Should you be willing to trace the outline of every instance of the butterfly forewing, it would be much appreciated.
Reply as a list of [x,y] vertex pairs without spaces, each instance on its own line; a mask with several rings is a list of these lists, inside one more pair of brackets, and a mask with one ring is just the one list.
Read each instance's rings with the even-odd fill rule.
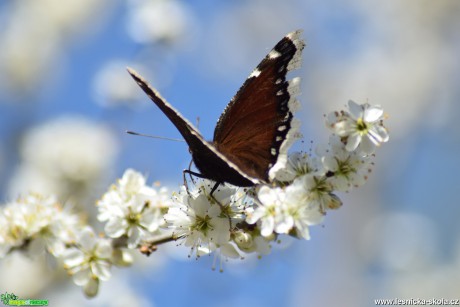
[[149,97],[161,110],[177,128],[186,141],[188,143],[196,139],[203,139],[199,133],[190,122],[189,122],[163,98],[161,96],[154,88],[150,86],[146,80],[140,76],[137,72],[132,69],[128,68],[128,71],[133,78],[136,82],[143,90]]
[[298,38],[300,31],[289,34],[281,40],[263,60],[251,74],[223,112],[215,129],[213,143],[216,149],[237,165],[247,174],[252,177],[259,178],[264,181],[269,181],[269,170],[277,161],[281,145],[286,139],[291,129],[292,115],[291,104],[295,99],[295,93],[286,80],[287,72],[298,67],[300,63],[300,54],[305,44]]
[[152,87],[135,71],[128,68],[128,71],[137,83],[149,97],[161,110],[170,120],[176,127],[184,138],[188,145],[192,155],[193,161],[204,177],[221,183],[228,182],[240,186],[249,186],[258,182],[258,179],[247,176],[236,165],[229,161],[209,143],[205,141],[198,131],[174,108]]

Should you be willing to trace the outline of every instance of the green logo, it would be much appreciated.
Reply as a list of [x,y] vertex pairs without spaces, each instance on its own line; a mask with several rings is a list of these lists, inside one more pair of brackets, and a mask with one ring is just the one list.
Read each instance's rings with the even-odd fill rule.
[[4,305],[15,306],[48,306],[48,300],[42,300],[22,299],[18,299],[18,297],[12,293],[4,293],[6,294],[1,294],[0,298]]

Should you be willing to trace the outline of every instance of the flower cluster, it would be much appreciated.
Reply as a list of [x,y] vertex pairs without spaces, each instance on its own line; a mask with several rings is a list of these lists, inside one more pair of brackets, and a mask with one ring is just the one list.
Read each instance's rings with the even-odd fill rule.
[[26,249],[34,253],[40,248],[44,248],[51,254],[57,257],[61,255],[66,245],[75,241],[76,236],[76,232],[82,224],[81,219],[76,215],[72,214],[60,206],[54,197],[46,197],[36,194],[30,194],[26,196],[8,204],[1,208],[0,215],[0,256],[3,256],[15,249]]
[[111,275],[110,269],[112,264],[112,259],[113,249],[109,240],[102,238],[98,238],[90,227],[86,227],[82,229],[74,246],[66,250],[64,254],[64,266],[72,276],[75,283],[76,284],[84,287],[85,294],[91,297],[97,295],[100,280],[104,281],[109,279]]
[[112,238],[119,238],[123,236],[127,237],[127,247],[132,249],[138,247],[141,241],[151,240],[153,236],[160,234],[159,229],[164,223],[163,215],[169,206],[170,199],[168,191],[165,187],[158,191],[146,185],[146,180],[141,174],[131,169],[127,169],[117,185],[113,185],[97,204],[99,212],[98,217],[99,221],[106,222],[105,229],[106,234]]
[[364,156],[372,154],[377,146],[389,140],[389,136],[387,130],[383,124],[383,109],[379,106],[371,106],[367,103],[362,105],[350,100],[348,104],[349,112],[344,111],[331,113],[327,118],[328,125],[339,137],[343,138],[343,142],[347,151],[350,152],[356,151]]
[[381,107],[372,107],[367,104],[359,105],[350,100],[349,104],[350,112],[332,113],[328,118],[328,125],[333,131],[328,146],[316,150],[317,158],[305,153],[295,153],[291,155],[283,168],[276,172],[274,181],[268,185],[261,185],[245,190],[222,185],[211,196],[210,189],[215,184],[206,180],[201,181],[195,191],[182,190],[175,198],[175,205],[171,207],[165,217],[176,238],[181,238],[188,247],[198,256],[216,251],[229,258],[242,257],[247,253],[255,252],[265,255],[270,249],[270,243],[283,234],[305,239],[310,239],[309,227],[321,223],[327,211],[338,208],[343,204],[335,192],[348,191],[365,183],[372,166],[372,154],[376,145],[388,141],[388,135],[381,118],[383,114]]
[[[21,162],[15,171],[9,185],[9,194],[18,195],[29,191],[33,186],[33,191],[40,191],[40,193],[57,195],[61,199],[67,199],[78,200],[75,205],[83,205],[86,201],[85,197],[93,191],[96,184],[104,179],[112,167],[118,150],[118,146],[115,138],[108,126],[87,119],[81,116],[66,115],[32,128],[24,136],[20,145]],[[97,153],[104,151],[103,155]]]
[[105,235],[98,236],[91,226],[85,224],[80,217],[67,211],[57,202],[55,197],[44,197],[37,194],[30,194],[0,208],[0,258],[14,250],[37,252],[39,248],[62,260],[64,267],[77,285],[82,286],[86,295],[90,297],[97,295],[100,282],[111,278],[111,267],[115,265],[122,267],[131,264],[133,260],[129,251],[135,249],[149,255],[159,244],[176,241],[190,249],[189,256],[200,257],[214,252],[215,259],[242,259],[252,252],[262,256],[270,252],[272,243],[284,235],[309,240],[310,236],[309,228],[322,222],[327,211],[338,208],[343,204],[336,193],[349,191],[365,183],[372,168],[373,153],[377,146],[389,139],[387,131],[383,124],[381,108],[349,101],[349,111],[333,112],[327,118],[327,126],[333,131],[328,145],[317,148],[315,155],[298,152],[290,155],[273,173],[273,182],[243,189],[222,183],[214,190],[215,182],[205,179],[194,182],[194,187],[183,186],[179,192],[170,194],[166,188],[157,189],[147,185],[145,176],[131,169],[126,170],[123,176],[97,202],[98,220],[105,223],[104,227]]
[[[241,236],[235,236],[235,232],[244,222],[246,202],[246,194],[239,191],[234,187],[223,186],[218,189],[211,195],[210,193],[214,183],[208,180],[202,180],[194,191],[189,191],[185,187],[174,197],[175,203],[169,209],[168,213],[164,217],[170,228],[174,230],[173,234],[175,238],[184,239],[184,245],[190,247],[197,257],[217,250],[226,257],[235,258],[242,257],[237,247],[242,239]],[[246,249],[250,248],[246,243]]]

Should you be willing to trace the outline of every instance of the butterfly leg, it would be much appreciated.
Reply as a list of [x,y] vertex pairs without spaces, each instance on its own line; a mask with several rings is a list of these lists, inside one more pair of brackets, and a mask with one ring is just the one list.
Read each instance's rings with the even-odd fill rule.
[[[189,174],[191,176],[195,176],[199,178],[206,179],[208,178],[199,173],[192,171],[189,169],[184,169],[183,172],[184,185],[185,185],[188,192],[188,187],[187,182],[185,176],[185,174]],[[213,195],[213,194],[217,189],[222,182],[216,182],[212,188],[210,193],[209,196],[215,201],[219,204],[219,202],[215,198]],[[192,180],[193,182],[193,179]]]
[[[193,163],[193,159],[191,159],[188,167],[188,170],[191,171],[191,167]],[[194,179],[190,173],[189,176],[190,174],[190,178],[194,185],[196,185],[195,181],[194,180]]]
[[218,204],[219,202],[214,198],[213,194],[217,189],[221,183],[220,182],[216,182],[211,190],[210,194],[210,198],[211,196]]
[[[224,184],[221,182],[215,182],[214,186],[213,186],[209,195],[210,198],[221,208],[222,212],[225,212],[225,208],[223,204],[216,199],[213,194],[221,184]],[[184,183],[186,187],[187,193],[190,195],[186,181],[185,175],[187,172],[187,174],[195,176],[199,178],[208,179],[202,175],[202,174],[194,172],[189,169],[184,169],[183,172]],[[230,228],[231,229],[232,228],[232,224],[231,219],[232,218],[228,217]]]
[[[184,169],[183,172],[183,176],[184,184],[186,188],[187,193],[190,195],[188,186],[186,178],[186,174],[189,174],[192,181],[195,185],[194,179],[193,181],[192,175],[197,177],[200,178],[207,179],[202,174],[195,172],[191,171],[190,168],[188,169]],[[191,162],[190,165],[191,167]]]
[[[187,172],[190,176],[190,179],[193,183],[195,186],[196,184],[192,176],[191,165],[192,167],[193,160],[191,160],[189,164],[189,166],[187,170],[183,170],[183,179],[184,185],[186,188],[187,194],[190,196],[188,185],[186,178],[186,174]],[[193,174],[198,177],[196,173]]]

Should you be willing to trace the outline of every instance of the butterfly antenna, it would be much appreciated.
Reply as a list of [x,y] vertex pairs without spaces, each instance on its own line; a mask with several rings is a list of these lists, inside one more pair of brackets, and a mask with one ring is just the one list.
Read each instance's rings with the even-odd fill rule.
[[185,140],[172,138],[165,137],[159,136],[149,135],[136,132],[127,130],[126,133],[133,135],[147,137],[151,138],[167,140],[181,142],[185,142]]

